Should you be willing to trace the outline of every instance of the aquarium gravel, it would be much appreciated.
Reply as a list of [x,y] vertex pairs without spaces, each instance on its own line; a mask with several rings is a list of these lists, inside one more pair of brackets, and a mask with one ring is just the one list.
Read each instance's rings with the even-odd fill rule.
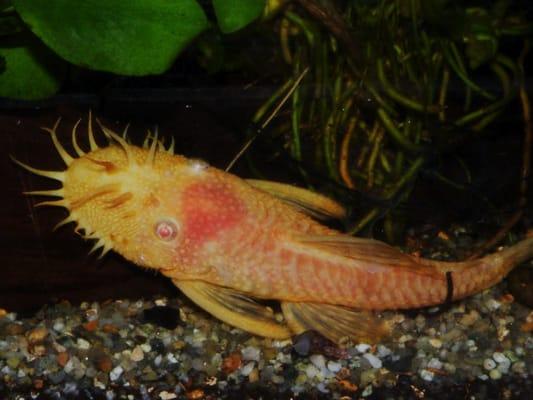
[[[443,310],[436,308],[410,313],[386,313],[396,321],[394,339],[384,344],[344,343],[338,346],[310,331],[285,341],[259,338],[221,323],[179,298],[131,301],[123,300],[100,303],[83,303],[77,308],[66,302],[44,308],[31,318],[19,318],[13,313],[2,312],[0,319],[0,391],[8,398],[26,398],[193,399],[233,397],[238,392],[257,394],[251,398],[266,398],[270,395],[341,399],[364,398],[400,390],[409,397],[422,398],[425,391],[432,392],[469,385],[480,393],[504,386],[510,396],[526,395],[532,388],[531,373],[533,369],[533,313],[516,302],[499,286]],[[444,398],[452,392],[442,392]]]
[[[223,398],[255,399],[286,398],[339,399],[429,399],[491,399],[530,398],[533,388],[533,313],[530,308],[519,303],[508,289],[512,285],[504,283],[462,301],[428,309],[384,313],[384,317],[393,320],[395,325],[393,338],[380,344],[342,342],[337,345],[310,331],[285,341],[261,338],[231,327],[211,317],[182,297],[83,303],[77,307],[66,301],[44,307],[33,316],[24,318],[0,308],[0,399],[214,399]],[[435,233],[430,248],[421,251],[421,255],[444,258],[461,253],[460,231],[451,234]],[[463,240],[465,246],[472,243]]]

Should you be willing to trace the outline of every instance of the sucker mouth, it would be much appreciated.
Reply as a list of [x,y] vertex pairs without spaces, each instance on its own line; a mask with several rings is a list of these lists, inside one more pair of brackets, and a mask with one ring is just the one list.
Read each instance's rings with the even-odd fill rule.
[[[106,210],[122,206],[134,196],[131,192],[121,192],[121,183],[110,183],[101,185],[92,191],[74,200],[66,200],[64,185],[66,177],[66,171],[76,159],[84,158],[100,167],[107,173],[112,174],[119,169],[112,161],[98,160],[91,157],[79,146],[77,139],[77,129],[81,121],[81,117],[72,128],[71,136],[72,146],[77,157],[70,155],[60,142],[57,136],[57,130],[61,120],[60,116],[52,128],[42,127],[50,136],[56,150],[66,166],[66,170],[60,171],[38,169],[24,163],[11,156],[12,161],[24,169],[34,174],[61,182],[62,186],[57,189],[28,191],[22,193],[31,196],[41,196],[58,197],[58,200],[48,200],[37,203],[34,207],[47,206],[54,206],[66,208],[69,213],[67,217],[54,226],[53,230],[72,222],[76,224],[74,231],[86,240],[97,240],[89,253],[90,254],[102,247],[102,252],[98,258],[102,257],[113,248],[111,240],[106,239],[88,226],[84,226],[80,221],[76,211],[89,202],[99,197],[115,193],[119,195],[103,201],[107,204]],[[158,139],[157,131],[154,136],[149,130],[141,148],[149,150],[144,164],[153,165],[157,151],[165,152],[174,155],[174,138],[166,149],[162,139]],[[136,164],[132,151],[132,146],[127,137],[127,125],[121,136],[105,126],[96,118],[97,123],[108,140],[117,143],[124,152],[129,166]],[[90,153],[100,149],[96,142],[92,124],[92,115],[89,111],[87,131]]]

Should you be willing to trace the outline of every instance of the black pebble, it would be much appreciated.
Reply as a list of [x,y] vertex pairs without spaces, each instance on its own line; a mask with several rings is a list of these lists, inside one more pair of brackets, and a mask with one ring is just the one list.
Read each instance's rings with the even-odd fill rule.
[[310,330],[303,333],[292,338],[293,344],[292,348],[299,356],[306,356],[310,354],[321,354],[330,358],[346,358],[347,355],[345,350],[340,348],[334,343],[321,335],[315,331]]
[[165,346],[163,342],[159,339],[158,338],[154,338],[149,341],[152,350],[156,352],[158,354],[163,354],[165,351]]
[[533,268],[522,266],[511,271],[507,277],[509,291],[518,302],[533,309]]
[[179,310],[168,306],[156,306],[149,309],[144,310],[142,316],[142,323],[151,323],[158,326],[171,330],[175,329],[180,323]]

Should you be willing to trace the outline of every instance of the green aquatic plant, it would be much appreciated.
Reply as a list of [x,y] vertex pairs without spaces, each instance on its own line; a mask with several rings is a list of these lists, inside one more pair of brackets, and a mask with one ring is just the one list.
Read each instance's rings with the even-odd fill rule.
[[210,0],[216,21],[210,21],[198,0],[87,0],[82,2],[66,0],[2,0],[0,4],[0,58],[3,62],[3,71],[0,75],[0,96],[24,99],[35,99],[48,97],[56,92],[65,78],[64,68],[69,64],[89,69],[109,72],[120,75],[137,76],[163,73],[171,67],[177,57],[199,34],[210,29],[227,34],[240,30],[259,17],[265,8],[265,0]]
[[[255,113],[254,122],[259,123],[291,88],[287,108],[291,110],[273,120],[265,139],[282,141],[291,158],[298,163],[302,177],[312,183],[313,171],[322,171],[338,185],[377,200],[367,207],[358,204],[358,218],[349,229],[351,233],[358,233],[380,219],[389,240],[393,240],[395,225],[395,207],[408,196],[416,179],[429,162],[482,134],[517,99],[521,89],[524,115],[529,107],[524,88],[524,58],[527,53],[533,26],[517,2],[499,1],[486,5],[480,2],[466,4],[458,1],[421,1],[417,0],[363,1],[296,0],[288,3],[279,16],[276,28],[283,57],[291,71],[284,85]],[[454,182],[442,171],[432,168],[430,172],[441,184],[467,190],[471,178],[468,167],[458,158],[465,175],[463,182]],[[529,168],[529,146],[525,145],[524,169]],[[299,76],[302,81],[295,88],[291,85]]]

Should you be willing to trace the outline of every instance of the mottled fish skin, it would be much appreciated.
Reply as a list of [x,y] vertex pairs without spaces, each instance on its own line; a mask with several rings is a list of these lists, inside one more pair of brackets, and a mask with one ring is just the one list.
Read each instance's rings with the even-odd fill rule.
[[[130,145],[113,132],[102,126],[105,134],[119,144],[100,148],[96,146],[89,124],[91,151],[84,153],[75,143],[75,129],[72,135],[78,157],[74,158],[67,154],[55,136],[56,125],[50,132],[56,148],[68,167],[65,171],[41,171],[14,160],[31,172],[61,181],[62,188],[44,193],[40,191],[28,194],[56,196],[62,199],[42,204],[63,206],[71,213],[63,223],[74,222],[86,238],[98,240],[94,248],[112,249],[139,266],[157,270],[194,295],[208,296],[200,299],[223,315],[216,292],[197,287],[183,286],[190,281],[197,281],[236,291],[225,293],[233,301],[228,320],[238,322],[238,312],[253,307],[239,300],[240,293],[256,298],[278,300],[286,304],[306,303],[335,305],[366,310],[403,309],[439,304],[451,299],[459,299],[487,288],[501,280],[513,266],[532,256],[532,237],[502,252],[469,262],[447,263],[415,258],[379,241],[354,238],[324,226],[300,209],[262,189],[273,185],[249,182],[199,161],[173,154],[154,138],[149,149]],[[286,334],[270,317],[269,310],[262,310],[257,329],[271,329],[273,335],[282,336]],[[336,208],[323,199],[307,191],[304,201],[317,202],[317,209]],[[291,187],[286,185],[277,187],[286,198],[291,196]],[[293,308],[295,319],[306,308]],[[251,311],[247,321],[256,321]],[[303,189],[295,189],[295,199]],[[352,313],[347,318],[360,318]]]

